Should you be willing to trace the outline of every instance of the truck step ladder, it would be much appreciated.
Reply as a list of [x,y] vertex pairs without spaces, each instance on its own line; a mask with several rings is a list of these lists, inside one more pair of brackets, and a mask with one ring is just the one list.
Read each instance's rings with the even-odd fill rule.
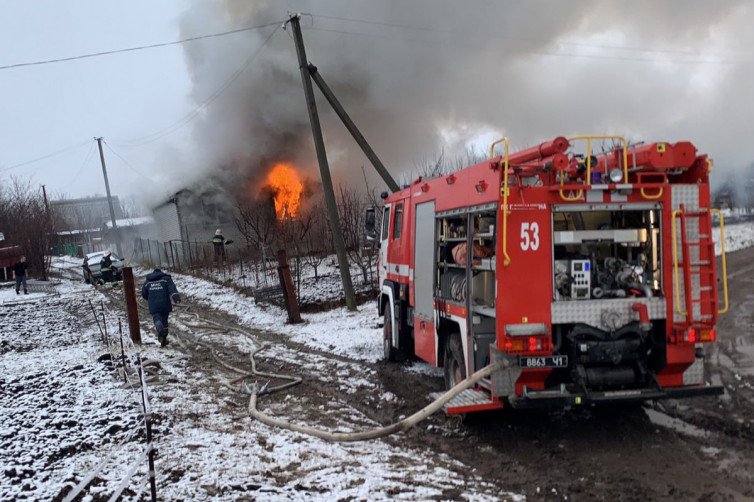
[[[490,394],[484,390],[472,389],[466,389],[443,406],[445,413],[450,414],[460,414],[470,412],[498,409],[503,408],[503,403],[497,400],[493,400]],[[435,400],[445,394],[440,392],[430,394],[430,399]]]
[[[689,327],[700,323],[713,324],[721,310],[718,305],[718,291],[714,241],[711,237],[712,233],[712,218],[710,210],[687,210],[682,203],[679,209],[672,213],[673,262],[674,270],[675,298],[675,311],[685,316],[685,320],[679,324],[683,327]],[[693,235],[689,235],[688,222],[693,219],[698,222],[697,231]],[[679,271],[682,271],[684,296],[681,301]],[[724,286],[727,307],[727,282]],[[680,226],[680,250],[679,252],[678,228]],[[691,252],[695,247],[697,252]],[[699,309],[694,309],[697,303]],[[693,288],[695,282],[697,287]]]

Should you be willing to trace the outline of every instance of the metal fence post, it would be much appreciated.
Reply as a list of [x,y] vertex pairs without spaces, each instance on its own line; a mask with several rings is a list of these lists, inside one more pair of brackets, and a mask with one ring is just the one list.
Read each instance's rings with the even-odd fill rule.
[[105,342],[107,346],[109,351],[110,346],[109,337],[107,330],[106,318],[105,315],[104,303],[102,300],[101,305],[101,310],[103,326]]
[[128,383],[126,361],[123,340],[122,325],[120,317],[118,320],[118,324],[120,343],[122,361],[124,381],[126,383]]
[[137,354],[139,369],[139,373],[142,395],[142,402],[143,406],[146,430],[146,439],[149,450],[148,455],[148,473],[150,484],[151,498],[152,502],[157,502],[156,484],[154,462],[154,448],[152,444],[151,413],[151,407],[149,404],[146,387],[146,381],[142,364],[141,355]]

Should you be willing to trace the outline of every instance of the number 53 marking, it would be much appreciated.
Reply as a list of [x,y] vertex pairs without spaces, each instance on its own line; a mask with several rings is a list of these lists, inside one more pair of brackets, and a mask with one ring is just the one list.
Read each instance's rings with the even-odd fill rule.
[[537,222],[522,222],[520,234],[521,240],[520,245],[522,250],[526,251],[530,250],[535,251],[539,248],[540,241],[539,236],[539,226]]

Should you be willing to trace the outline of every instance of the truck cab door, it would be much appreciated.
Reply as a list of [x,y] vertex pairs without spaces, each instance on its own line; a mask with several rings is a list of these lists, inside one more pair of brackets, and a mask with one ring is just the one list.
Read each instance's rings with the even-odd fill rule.
[[378,265],[378,277],[380,288],[387,278],[388,262],[388,250],[390,218],[391,208],[392,204],[386,204],[383,209],[379,239],[380,239]]

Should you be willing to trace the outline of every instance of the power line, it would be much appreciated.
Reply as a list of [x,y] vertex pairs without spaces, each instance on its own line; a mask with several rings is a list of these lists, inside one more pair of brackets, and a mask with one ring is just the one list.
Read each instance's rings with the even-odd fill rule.
[[103,140],[104,143],[111,152],[117,157],[129,168],[134,172],[149,181],[153,181],[152,179],[144,174],[138,170],[129,162],[112,148],[107,141]]
[[[732,61],[718,60],[698,60],[684,59],[680,60],[670,59],[641,58],[637,57],[611,55],[570,53],[564,52],[521,50],[516,50],[515,53],[519,53],[552,57],[558,57],[579,58],[612,60],[634,62],[668,63],[673,64],[736,64]],[[410,41],[431,44],[435,46],[439,43],[435,40],[429,40],[420,38],[404,37],[392,35],[376,34],[324,28],[310,27],[308,30],[343,34],[363,37]],[[467,44],[462,45],[456,44],[445,44],[449,47],[457,49],[470,49],[478,51],[492,51],[497,49],[487,46],[483,47]]]
[[[128,147],[145,145],[174,132],[187,124],[197,116],[209,105],[213,102],[245,71],[261,52],[281,26],[282,22],[265,24],[260,27],[276,26],[256,51],[248,58],[244,62],[218,89],[211,94],[209,98],[184,117],[163,129],[138,139],[133,143],[124,143],[120,145]],[[0,168],[0,172],[8,171],[62,154],[90,143],[91,139],[86,141],[58,150],[37,158]],[[204,38],[254,29],[257,27],[250,27],[220,34],[203,36]],[[112,152],[133,169],[133,167],[122,157],[114,151]],[[137,174],[143,175],[134,169]],[[106,143],[111,150],[113,149]]]
[[[437,28],[423,26],[400,24],[363,19],[311,14],[312,17],[356,23],[397,28],[402,29],[423,31],[458,35],[462,35],[470,37],[482,38],[486,40],[493,39],[524,41],[536,42],[537,43],[548,42],[548,40],[503,36],[488,32],[480,33],[470,32],[461,30]],[[620,50],[636,52],[677,54],[693,56],[705,56],[698,51],[670,49],[659,49],[629,46],[623,46],[600,44],[591,44],[575,42],[555,41],[558,45],[565,45],[577,47]]]
[[116,54],[120,53],[137,51],[176,45],[199,40],[211,38],[221,37],[238,33],[255,30],[276,25],[281,25],[282,21],[278,21],[271,23],[241,28],[218,33],[206,34],[172,41],[132,47],[85,54],[61,58],[19,63],[0,66],[0,70],[4,70],[22,67],[40,65],[70,61]]
[[77,171],[73,177],[70,182],[63,186],[64,189],[72,185],[78,178],[83,171],[89,161],[94,150],[94,141],[92,141],[90,147],[86,156],[80,167]]
[[239,68],[234,71],[229,78],[202,103],[189,113],[177,121],[163,129],[137,139],[127,142],[120,143],[120,146],[127,147],[133,147],[145,145],[153,142],[176,131],[196,118],[204,109],[218,98],[251,64],[259,55],[266,46],[270,40],[282,25],[278,23],[276,27],[267,37],[255,52],[250,55]]
[[0,172],[4,172],[10,170],[27,165],[43,160],[56,156],[81,147],[89,143],[92,140],[87,140],[84,142],[78,143],[74,145],[58,150],[40,157],[19,163],[13,165],[0,168]]

